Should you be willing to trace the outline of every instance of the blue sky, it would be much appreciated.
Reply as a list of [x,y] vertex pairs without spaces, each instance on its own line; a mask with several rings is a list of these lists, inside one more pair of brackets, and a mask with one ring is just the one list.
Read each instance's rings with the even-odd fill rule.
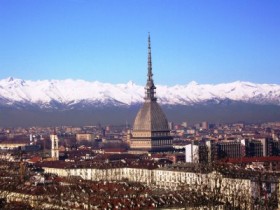
[[0,79],[6,78],[10,76],[29,80],[48,79],[64,79],[68,78],[113,83],[124,83],[131,81],[143,85],[146,79],[147,63],[147,34],[151,33],[153,67],[155,83],[165,85],[186,84],[191,81],[214,84],[239,80],[260,83],[280,83],[280,0],[261,1],[257,0],[156,0],[0,0]]

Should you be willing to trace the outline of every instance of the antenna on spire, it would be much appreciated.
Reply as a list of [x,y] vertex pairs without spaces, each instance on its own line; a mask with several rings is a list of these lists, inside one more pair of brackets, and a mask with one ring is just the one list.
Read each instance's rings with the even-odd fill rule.
[[145,100],[152,101],[156,101],[155,92],[156,87],[155,86],[153,80],[152,66],[151,49],[150,33],[148,33],[148,68],[147,81],[145,89],[146,89],[146,93]]

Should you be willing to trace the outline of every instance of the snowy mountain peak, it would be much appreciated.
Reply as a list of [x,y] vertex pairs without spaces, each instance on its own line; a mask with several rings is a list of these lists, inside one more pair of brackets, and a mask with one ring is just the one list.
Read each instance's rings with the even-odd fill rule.
[[192,86],[197,86],[199,84],[195,81],[192,81],[187,85]]
[[[34,81],[17,79],[11,77],[0,80],[0,106],[27,105],[39,106],[41,108],[57,106],[70,107],[81,105],[101,105],[112,104],[116,106],[121,105],[130,105],[143,102],[144,92],[144,87],[137,85],[131,81],[125,84],[117,84],[103,83],[96,81],[91,82],[82,80],[75,80],[71,79],[61,80],[42,80]],[[185,105],[192,105],[201,103],[214,102],[218,103],[225,100],[240,101],[248,103],[263,104],[273,104],[280,105],[280,85],[272,84],[257,84],[249,82],[235,81],[237,82],[218,84],[214,85],[208,84],[201,84],[193,81],[188,84],[184,85],[167,86],[157,85],[157,96],[159,103],[163,104],[174,105],[178,104]]]
[[10,82],[14,80],[14,78],[13,77],[9,77],[6,79],[8,83],[9,82]]

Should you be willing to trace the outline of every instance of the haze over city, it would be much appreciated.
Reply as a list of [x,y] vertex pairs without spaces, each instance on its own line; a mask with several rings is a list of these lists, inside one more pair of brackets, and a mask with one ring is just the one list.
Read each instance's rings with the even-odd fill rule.
[[152,40],[154,78],[157,84],[166,85],[186,84],[193,81],[203,84],[209,84],[226,83],[236,81],[248,81],[256,83],[279,83],[278,73],[280,68],[279,60],[280,48],[280,17],[279,13],[280,1],[241,1],[202,1],[166,0],[142,1],[64,0],[59,1],[51,0],[47,1],[25,0],[0,0],[0,7],[0,79],[11,77],[27,80],[78,79],[111,83],[125,83],[132,81],[141,86],[145,83],[146,67],[146,37],[150,31]]

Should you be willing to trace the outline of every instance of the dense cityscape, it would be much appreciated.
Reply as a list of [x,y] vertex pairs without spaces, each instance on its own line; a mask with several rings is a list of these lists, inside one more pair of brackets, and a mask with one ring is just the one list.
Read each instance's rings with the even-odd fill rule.
[[129,137],[131,129],[129,125],[117,126],[103,126],[99,125],[76,127],[70,126],[48,127],[13,128],[1,128],[1,208],[12,209],[119,209],[182,208],[208,208],[212,207],[223,209],[239,208],[244,209],[277,209],[279,194],[279,152],[280,122],[267,123],[254,125],[241,123],[217,125],[205,122],[189,126],[185,121],[179,125],[169,122],[173,144],[172,151],[165,152],[137,153],[129,148]]

